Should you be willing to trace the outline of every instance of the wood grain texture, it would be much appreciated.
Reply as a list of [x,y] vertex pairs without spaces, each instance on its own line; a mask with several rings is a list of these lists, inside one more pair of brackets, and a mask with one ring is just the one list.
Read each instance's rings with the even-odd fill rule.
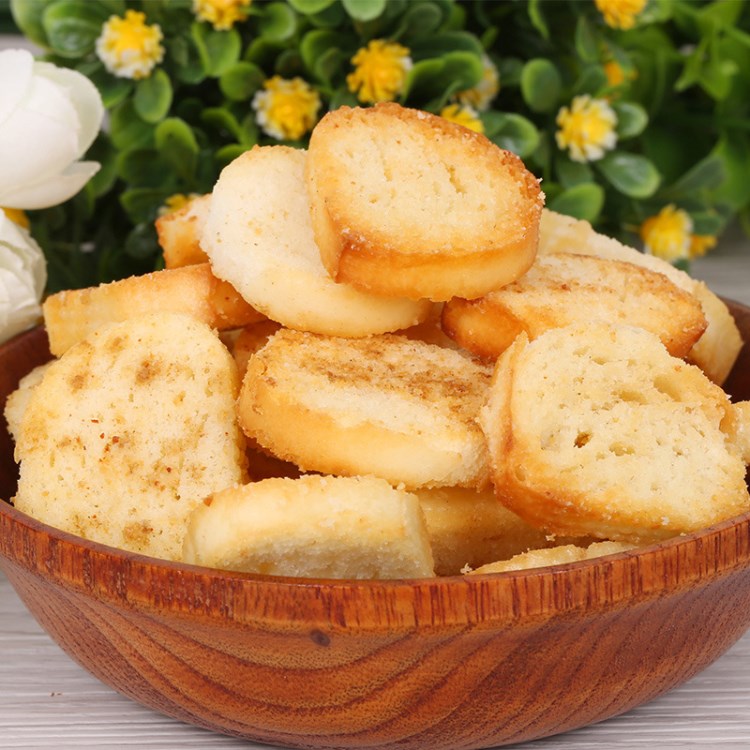
[[[473,748],[497,746],[550,735],[621,713],[687,680],[722,654],[750,625],[750,516],[639,552],[547,570],[483,577],[401,582],[292,581],[222,573],[152,560],[90,543],[50,529],[3,504],[0,514],[0,555],[2,568],[28,608],[55,640],[93,675],[137,701],[183,721],[249,739],[302,748]],[[37,331],[11,342],[13,366],[5,369],[7,348],[0,351],[0,361],[5,387],[42,358],[43,334]],[[746,348],[729,384],[736,398],[750,398],[750,355]],[[4,455],[0,493],[11,494],[15,478]],[[750,309],[734,306],[738,320],[750,339]]]

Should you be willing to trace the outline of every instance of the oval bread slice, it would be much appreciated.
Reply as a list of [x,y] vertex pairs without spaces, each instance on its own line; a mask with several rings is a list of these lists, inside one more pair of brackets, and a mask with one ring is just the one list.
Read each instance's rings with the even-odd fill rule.
[[523,334],[498,358],[489,400],[480,419],[489,443],[496,494],[505,505],[533,525],[555,533],[633,542],[656,540],[700,529],[750,509],[750,498],[745,480],[745,465],[730,427],[733,415],[728,397],[697,368],[671,356],[653,334],[636,328],[595,323],[550,330],[531,343]]
[[488,459],[483,435],[475,419],[485,398],[491,370],[454,351],[388,334],[360,339],[343,339],[281,329],[249,360],[238,404],[240,422],[246,434],[278,457],[295,463],[304,470],[347,476],[371,474],[408,487],[452,485],[481,487],[488,481]]
[[370,108],[341,107],[325,115],[311,134],[307,170],[314,234],[325,266],[333,278],[379,294],[444,301],[454,296],[474,298],[512,281],[529,268],[536,254],[539,222],[543,199],[539,184],[517,156],[499,148],[483,136],[438,116],[385,102]]
[[326,274],[312,233],[309,202],[304,181],[305,151],[283,146],[256,147],[237,158],[223,170],[214,188],[202,241],[216,275],[230,282],[251,305],[286,327],[336,336],[356,337],[396,330],[414,325],[426,318],[431,308],[429,302],[390,298],[360,291],[347,284],[337,284]]
[[233,359],[211,328],[187,316],[164,313],[141,317],[102,328],[63,354],[34,388],[21,423],[15,452],[21,468],[15,507],[52,526],[104,544],[165,559],[179,559],[188,515],[208,494],[246,480],[244,439],[236,420],[235,401],[240,382]]
[[414,495],[391,487],[385,480],[372,477],[346,477],[304,476],[297,479],[268,479],[216,493],[193,512],[184,544],[183,560],[188,563],[223,569],[264,574],[314,578],[385,579],[428,577],[433,575],[432,555],[419,502]]
[[493,360],[512,343],[516,336],[525,331],[531,341],[550,328],[566,326],[577,322],[598,320],[633,325],[657,334],[673,356],[684,357],[706,329],[707,324],[698,298],[673,284],[665,275],[624,261],[566,253],[539,256],[529,271],[516,281],[476,300],[454,299],[446,303],[442,315],[442,328],[464,348],[483,358]]
[[181,208],[156,218],[155,225],[158,241],[162,249],[165,266],[167,269],[208,262],[208,258],[201,246],[201,239],[210,206],[211,194],[205,194],[194,198]]

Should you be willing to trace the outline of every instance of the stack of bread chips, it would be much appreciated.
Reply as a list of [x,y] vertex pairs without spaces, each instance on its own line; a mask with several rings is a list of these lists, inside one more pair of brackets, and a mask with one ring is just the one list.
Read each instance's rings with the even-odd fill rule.
[[732,404],[721,387],[742,345],[729,310],[714,294],[679,270],[594,232],[588,224],[545,210],[539,183],[516,156],[500,149],[483,136],[434,115],[388,104],[331,111],[316,125],[307,151],[280,146],[255,147],[226,166],[211,193],[156,221],[166,270],[93,288],[52,295],[43,306],[54,362],[25,378],[5,408],[22,471],[15,506],[47,523],[100,542],[172,560],[261,574],[345,578],[402,578],[496,572],[589,559],[702,528],[750,509],[744,468],[750,457],[750,403]]

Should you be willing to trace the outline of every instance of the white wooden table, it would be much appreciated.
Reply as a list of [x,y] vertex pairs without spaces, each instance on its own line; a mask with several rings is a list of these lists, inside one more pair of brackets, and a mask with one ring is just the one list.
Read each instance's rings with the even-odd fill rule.
[[[24,607],[0,572],[0,748],[66,749],[127,747],[177,749],[194,747],[253,750],[264,746],[210,733],[175,721],[136,704],[101,684],[68,658],[39,627]],[[594,726],[525,745],[529,748],[575,750],[632,750],[658,746],[659,750],[680,750],[691,747],[745,750],[750,747],[750,632],[723,657],[691,681],[664,696],[626,714]],[[750,305],[750,241],[735,236],[713,252],[709,258],[696,263],[692,273],[704,279],[719,293]]]

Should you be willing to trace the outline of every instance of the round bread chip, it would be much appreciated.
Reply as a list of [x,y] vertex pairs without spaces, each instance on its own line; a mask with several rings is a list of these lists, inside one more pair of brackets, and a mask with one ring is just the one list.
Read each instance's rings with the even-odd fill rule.
[[433,576],[432,555],[419,502],[415,496],[392,487],[384,480],[373,477],[350,477],[303,476],[297,479],[276,478],[228,489],[215,494],[193,512],[185,539],[183,557],[184,562],[216,568],[272,575],[301,576],[312,578],[383,579],[423,577]]
[[539,222],[544,198],[538,182],[516,155],[501,149],[483,136],[438,116],[385,102],[370,108],[341,107],[328,113],[316,126],[310,138],[307,172],[314,234],[324,264],[333,278],[379,294],[443,301],[455,296],[473,299],[514,280],[529,268],[536,254]]
[[531,342],[523,334],[498,358],[488,401],[479,418],[488,440],[497,498],[530,523],[553,533],[639,543],[701,529],[750,509],[744,462],[729,426],[733,415],[728,397],[696,367],[670,356],[657,337],[638,328],[591,323],[550,330]]
[[271,319],[289,328],[337,336],[358,337],[397,330],[417,324],[427,317],[431,309],[430,302],[391,298],[361,291],[345,283],[335,283],[324,269],[312,232],[309,201],[304,180],[304,167],[307,156],[303,150],[280,146],[256,147],[237,158],[223,170],[214,188],[201,245],[208,255],[215,274],[232,284],[248,303]]
[[188,515],[208,494],[246,480],[244,438],[236,422],[235,402],[239,385],[235,361],[210,328],[188,316],[165,313],[136,318],[102,328],[67,351],[47,372],[34,388],[20,425],[16,453],[21,468],[15,507],[52,526],[104,544],[165,559],[179,559]]

